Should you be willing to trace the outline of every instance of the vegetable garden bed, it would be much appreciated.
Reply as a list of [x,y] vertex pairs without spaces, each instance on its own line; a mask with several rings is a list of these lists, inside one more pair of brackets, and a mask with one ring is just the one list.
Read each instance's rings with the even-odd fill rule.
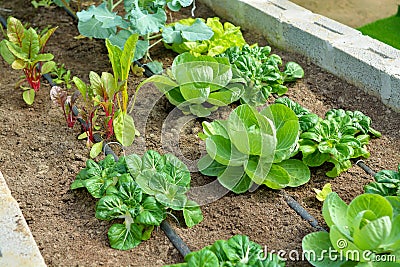
[[[89,154],[84,142],[76,139],[80,132],[79,126],[72,129],[67,128],[59,108],[50,103],[47,84],[37,94],[32,106],[26,105],[14,85],[19,78],[19,73],[12,70],[4,61],[0,61],[0,118],[1,122],[0,145],[0,168],[14,196],[19,203],[30,228],[48,266],[82,265],[87,266],[157,266],[182,262],[183,258],[173,246],[161,230],[154,231],[151,238],[129,252],[110,249],[107,232],[112,223],[94,218],[95,200],[84,190],[70,190],[70,186],[78,172],[84,167]],[[178,225],[172,216],[168,220],[193,252],[220,239],[227,239],[236,234],[244,234],[270,250],[301,251],[301,240],[307,234],[316,230],[300,217],[287,205],[281,192],[261,186],[256,192],[239,195],[228,193],[216,201],[202,206],[204,220],[192,229]],[[301,56],[273,49],[273,53],[280,55],[284,62],[297,61],[304,69],[305,77],[289,86],[288,96],[321,117],[331,108],[361,111],[372,118],[374,128],[383,133],[381,138],[371,140],[368,148],[372,156],[364,161],[374,170],[395,169],[400,161],[400,118],[398,114],[385,107],[377,98],[367,95],[361,90],[320,69]],[[180,127],[178,123],[186,120],[181,114],[172,112],[174,107],[152,85],[139,90],[133,114],[137,128],[142,135],[126,150],[127,154],[133,153],[142,154],[149,148],[164,153],[172,151],[193,169],[200,156],[205,154],[204,144],[196,135],[202,131],[201,121],[192,119]],[[102,72],[111,70],[104,41],[93,39],[73,39],[79,34],[73,20],[60,8],[44,9],[34,9],[28,1],[1,1],[0,6],[11,11],[0,11],[4,17],[12,15],[41,29],[49,25],[59,27],[50,40],[46,49],[53,53],[57,62],[61,62],[77,76],[88,82],[89,71]],[[283,190],[291,195],[324,225],[324,221],[321,215],[321,204],[316,198],[312,188],[322,188],[327,182],[348,203],[355,197],[363,192],[363,186],[373,179],[355,165],[332,180],[324,175],[331,167],[325,164],[322,168],[311,168],[310,182],[300,187]],[[152,59],[160,59],[166,68],[171,65],[175,54],[161,45],[152,50]],[[197,172],[192,172],[192,188],[212,182],[214,178],[204,176]],[[247,42],[267,45],[261,36],[256,33],[243,31]],[[216,16],[206,7],[197,2],[196,16],[205,18]],[[171,14],[174,20],[190,16],[190,9],[184,9],[183,12]],[[215,118],[226,119],[232,108],[218,110]],[[178,129],[161,133],[162,125],[174,126]],[[308,262],[289,262],[286,266],[308,266]],[[129,77],[130,85],[139,84],[141,78]]]

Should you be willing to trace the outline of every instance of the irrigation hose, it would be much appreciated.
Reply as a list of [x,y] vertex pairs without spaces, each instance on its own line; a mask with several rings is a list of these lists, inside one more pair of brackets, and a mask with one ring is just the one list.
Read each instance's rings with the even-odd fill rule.
[[367,166],[363,160],[358,160],[354,163],[358,166],[364,170],[365,172],[373,177],[375,177],[376,173],[377,172],[375,172],[368,166]]

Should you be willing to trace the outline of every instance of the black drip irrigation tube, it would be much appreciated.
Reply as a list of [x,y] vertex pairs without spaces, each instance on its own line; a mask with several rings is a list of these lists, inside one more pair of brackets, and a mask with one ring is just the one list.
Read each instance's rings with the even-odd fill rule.
[[[282,195],[289,207],[293,209],[293,210],[313,227],[320,231],[327,231],[319,225],[317,220],[298,202],[294,198],[282,190]],[[171,242],[180,253],[184,257],[191,252],[187,245],[173,229],[169,223],[165,220],[159,225]],[[359,160],[354,163],[364,170],[368,174],[374,177],[376,173],[361,160]],[[107,144],[103,144],[103,152],[107,155],[111,154],[115,160],[118,160],[118,156],[114,152]],[[144,68],[144,74],[146,77],[150,77],[155,74],[146,66],[137,61],[133,62],[140,67]],[[44,74],[43,76],[49,83],[52,86],[56,85],[53,81],[49,74]],[[75,21],[78,19],[76,15],[71,12],[68,8],[64,7],[64,9]],[[6,29],[7,24],[5,19],[0,15],[0,22]],[[102,140],[101,136],[95,134],[94,138],[96,142],[101,142]],[[78,116],[79,112],[78,110],[74,105],[73,109],[74,115]],[[80,118],[78,118],[78,122],[83,126],[87,123]]]

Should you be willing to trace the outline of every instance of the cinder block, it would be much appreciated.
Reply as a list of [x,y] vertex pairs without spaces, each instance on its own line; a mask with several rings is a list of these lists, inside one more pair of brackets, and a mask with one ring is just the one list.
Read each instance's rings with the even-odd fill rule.
[[363,36],[359,31],[328,18],[314,13],[286,0],[222,0],[218,1],[206,0],[199,0],[214,10],[220,16],[246,29],[257,31],[264,35],[270,44],[280,48],[307,56],[316,64],[337,76],[363,89],[369,93],[380,97],[382,102],[395,110],[400,112],[400,51],[392,47],[367,36]]

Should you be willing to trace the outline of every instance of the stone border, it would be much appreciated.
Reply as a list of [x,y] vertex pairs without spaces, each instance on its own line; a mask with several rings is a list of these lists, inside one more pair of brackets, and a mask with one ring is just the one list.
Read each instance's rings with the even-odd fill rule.
[[29,267],[33,266],[38,267],[46,266],[44,259],[43,259],[22,213],[16,200],[11,195],[3,176],[0,171],[0,250],[0,266],[19,267]]
[[246,29],[258,31],[266,37],[268,42],[275,46],[284,50],[291,51],[307,56],[316,64],[335,75],[344,79],[350,83],[362,88],[368,93],[380,97],[383,103],[399,112],[400,108],[400,51],[375,39],[362,35],[359,31],[330,19],[312,12],[286,0],[199,0],[214,10],[216,14]]

